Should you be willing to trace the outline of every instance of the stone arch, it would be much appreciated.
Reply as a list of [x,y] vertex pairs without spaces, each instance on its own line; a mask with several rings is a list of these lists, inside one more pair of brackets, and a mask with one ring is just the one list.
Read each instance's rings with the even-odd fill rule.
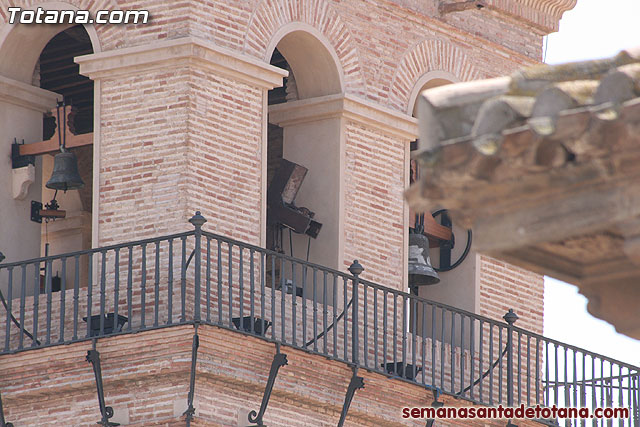
[[299,99],[310,98],[344,92],[344,74],[338,57],[327,39],[316,29],[310,25],[295,22],[287,24],[278,30],[267,47],[265,61],[269,61],[273,52],[277,48],[287,61],[294,75]]
[[393,77],[390,90],[389,105],[393,108],[410,114],[409,105],[412,101],[411,96],[417,85],[417,81],[430,72],[439,71],[455,77],[457,81],[466,81],[478,78],[480,74],[463,51],[449,42],[442,40],[429,39],[416,44],[405,53]]
[[[29,70],[33,70],[40,53],[47,43],[57,34],[74,25],[69,24],[49,25],[30,25],[8,24],[9,16],[8,8],[12,6],[9,1],[1,1],[2,5],[1,17],[3,25],[0,29],[0,57],[7,58],[12,58],[12,61],[1,61],[0,66],[0,75],[29,84],[31,84],[30,76],[24,75]],[[78,6],[71,3],[58,1],[46,2],[30,1],[19,4],[20,8],[34,10],[39,7],[48,10],[77,10],[84,9],[82,5]],[[91,41],[94,53],[100,52],[102,48],[97,30],[92,24],[83,25]],[[107,7],[111,4],[111,0],[102,5],[95,5],[86,0],[87,8],[92,5],[95,10]],[[25,44],[29,45],[25,50]]]
[[429,71],[418,78],[408,98],[407,114],[416,116],[413,114],[419,93],[428,88],[440,86],[446,84],[459,82],[460,80],[457,76],[449,72],[437,70],[435,71]]
[[349,31],[336,12],[326,0],[297,0],[293,2],[282,0],[262,0],[255,10],[249,23],[245,37],[243,50],[247,53],[268,61],[273,49],[278,42],[287,32],[291,32],[296,27],[287,24],[297,23],[309,33],[313,34],[309,27],[314,28],[315,36],[318,40],[325,40],[335,53],[344,83],[343,87],[344,91],[353,94],[364,96],[366,92],[359,56]]
[[[25,42],[29,44],[29,50],[40,52],[47,42],[57,34],[71,26],[67,24],[51,25],[30,25],[8,24],[9,16],[8,8],[15,6],[31,10],[41,7],[46,10],[89,10],[94,17],[97,10],[114,10],[119,8],[115,0],[91,0],[57,1],[27,0],[22,1],[10,0],[0,0],[0,57],[8,57],[15,58],[16,52],[23,56],[25,50],[24,46]],[[106,48],[112,48],[123,43],[125,25],[99,25],[87,24],[83,26],[89,35],[95,54],[101,52]],[[35,66],[35,59],[25,57],[13,64],[0,64],[0,75],[30,84],[23,78],[14,78],[16,70],[30,67],[31,61]]]

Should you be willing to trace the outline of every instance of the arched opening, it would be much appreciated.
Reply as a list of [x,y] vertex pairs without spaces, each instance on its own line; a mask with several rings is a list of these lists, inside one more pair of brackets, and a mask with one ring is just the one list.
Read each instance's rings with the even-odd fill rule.
[[[415,84],[410,96],[407,113],[412,115],[412,117],[417,118],[418,98],[421,93],[426,90],[458,82],[459,80],[456,76],[450,73],[442,71],[431,71],[421,76]],[[409,185],[412,184],[417,177],[418,172],[417,168],[417,164],[414,160],[410,160],[410,164]],[[410,151],[413,152],[418,149],[418,141],[415,140],[410,143]],[[415,218],[414,212],[410,211],[410,224]]]
[[[0,197],[1,213],[8,232],[0,237],[0,249],[7,257],[7,262],[39,257],[45,254],[58,254],[91,248],[91,226],[93,167],[93,149],[92,144],[94,97],[93,81],[79,74],[79,66],[73,61],[76,56],[94,53],[95,30],[88,31],[81,25],[14,25],[0,35],[0,56],[13,58],[0,64],[0,80],[8,87],[25,92],[24,102],[16,101],[7,89],[0,97],[0,125],[6,152],[11,153],[16,147],[11,145],[14,139],[27,145],[32,155],[22,156],[18,163],[9,156],[9,161],[0,165],[0,173],[10,184]],[[75,154],[78,160],[78,171],[85,185],[81,190],[59,191],[55,198],[61,209],[66,212],[66,217],[48,221],[43,218],[41,223],[34,222],[30,216],[32,202],[49,203],[54,197],[55,191],[44,187],[52,173],[55,155],[58,151],[58,136],[62,131],[57,122],[56,101],[67,102],[67,150]],[[79,267],[81,287],[86,283],[87,267],[83,259]],[[50,272],[53,277],[52,288],[58,290],[60,266]],[[22,180],[24,190],[18,197],[10,188],[14,186]],[[84,135],[82,145],[73,146],[76,135]],[[32,285],[26,289],[28,295],[36,291]],[[28,170],[31,175],[27,180],[21,173]],[[66,283],[74,283],[69,276]],[[68,268],[67,276],[74,274]],[[41,293],[44,284],[41,279]]]
[[[423,85],[422,85],[418,91],[418,94],[426,90],[450,84],[451,84],[455,81],[443,78],[439,78],[435,77],[437,78],[430,79]],[[412,101],[413,106],[411,109],[413,118],[417,117],[417,95]]]
[[[74,111],[67,126],[74,134],[79,135],[93,132],[94,85],[92,80],[79,74],[79,67],[74,61],[74,57],[94,53],[88,34],[82,25],[77,25],[61,32],[52,38],[42,50],[35,68],[41,88],[60,94],[60,99],[65,101]],[[74,153],[78,160],[78,171],[85,185],[81,190],[70,190],[56,195],[57,201],[67,214],[64,219],[53,222],[43,222],[43,252],[48,242],[50,246],[48,253],[55,254],[91,248],[92,177],[93,173],[93,145],[85,145],[66,149]],[[50,201],[56,192],[44,186],[53,171],[55,153],[43,155],[42,178],[42,201]],[[52,115],[45,115],[43,126],[43,141],[52,138],[57,118]],[[74,222],[82,224],[79,228]]]
[[[476,254],[472,249],[459,266],[450,270],[437,272],[440,279],[439,283],[426,286],[420,286],[410,290],[422,297],[472,312],[477,312],[479,286],[477,284],[476,266],[477,266]],[[447,256],[441,257],[443,242],[435,239],[430,239],[429,255],[432,263],[436,270],[440,270],[448,258],[452,264],[460,259],[463,255],[467,241],[467,230],[453,224],[453,246]],[[458,81],[456,77],[445,72],[436,71],[425,74],[418,81],[412,93],[411,101],[407,110],[412,113],[413,117],[417,117],[418,95],[425,90],[454,83]],[[424,325],[425,330],[418,326],[418,333],[431,336],[432,331],[445,331],[444,337],[451,337],[450,323],[446,322],[443,326],[441,316],[436,316],[435,325],[431,325],[433,320],[431,315],[427,315],[423,323],[422,313],[418,311],[418,325]],[[410,159],[410,175],[408,185],[412,184],[421,175],[417,161]],[[420,216],[410,209],[409,214],[409,227],[414,227]],[[469,332],[465,331],[465,336],[461,336],[459,330],[455,338],[456,345],[463,341],[469,343]],[[417,150],[418,146],[417,141],[412,141],[410,148],[411,152]],[[439,224],[446,224],[441,215],[433,222]],[[427,224],[429,212],[425,212],[423,222]]]
[[[412,95],[409,106],[409,110],[414,118],[417,118],[417,111],[418,103],[417,101],[419,94],[426,90],[453,83],[456,80],[439,77],[432,77],[432,73],[428,73],[418,81]],[[417,179],[419,175],[418,165],[416,161],[410,158],[409,185],[413,184]],[[417,219],[416,217],[416,213],[411,210],[409,212],[409,219],[410,227],[414,226]],[[410,142],[410,151],[413,152],[417,150],[419,141],[415,140]]]
[[280,39],[272,57],[272,61],[277,50],[285,60],[289,68],[295,74],[296,99],[308,99],[342,92],[342,80],[337,63],[337,57],[327,48],[327,44],[322,42],[314,35],[304,30],[296,30],[290,32]]
[[[342,140],[340,116],[335,114],[320,114],[316,107],[328,96],[343,93],[342,78],[336,55],[313,29],[301,29],[297,24],[275,37],[270,64],[287,70],[289,74],[282,87],[270,90],[268,95],[269,119],[267,141],[267,213],[266,236],[267,248],[315,263],[335,268],[339,268],[341,190],[340,185]],[[303,293],[302,273],[298,273],[294,291],[299,295]],[[294,271],[286,273],[285,281],[293,286]],[[290,193],[284,197],[285,186]],[[296,187],[291,192],[293,182]],[[289,215],[289,219],[282,218]]]

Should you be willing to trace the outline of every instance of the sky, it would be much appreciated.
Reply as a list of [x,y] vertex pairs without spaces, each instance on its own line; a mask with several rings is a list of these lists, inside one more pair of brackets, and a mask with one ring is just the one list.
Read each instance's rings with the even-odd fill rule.
[[[560,23],[560,30],[548,36],[543,43],[546,48],[546,63],[553,64],[609,57],[626,48],[640,45],[640,0],[578,0],[577,6],[572,10],[565,13]],[[640,342],[617,333],[611,325],[588,314],[586,310],[586,298],[579,294],[576,287],[547,277],[545,281],[545,302],[544,335],[571,344],[629,363],[640,366]]]
[[552,64],[581,60],[609,57],[626,48],[640,45],[640,0],[578,0],[576,7],[564,14],[560,24],[560,31],[550,34],[547,41],[546,62]]

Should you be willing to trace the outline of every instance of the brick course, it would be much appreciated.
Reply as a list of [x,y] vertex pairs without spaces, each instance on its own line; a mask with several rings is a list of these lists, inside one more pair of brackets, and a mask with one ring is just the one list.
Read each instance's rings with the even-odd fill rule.
[[[97,340],[103,373],[106,405],[113,406],[118,417],[128,419],[131,426],[164,426],[185,425],[181,413],[186,407],[191,357],[192,326],[179,326],[171,328]],[[21,426],[48,425],[53,418],[70,426],[93,425],[100,417],[92,368],[84,359],[92,343],[85,342],[20,353],[19,359],[12,355],[0,355],[0,386],[6,418]],[[196,417],[193,426],[243,426],[237,421],[247,410],[259,408],[272,357],[275,352],[274,346],[266,341],[210,326],[200,326],[198,330],[200,338],[196,379],[195,397]],[[329,426],[337,423],[352,370],[344,364],[283,346],[281,351],[287,354],[289,364],[280,369],[264,421],[272,426]],[[424,425],[424,420],[405,420],[401,418],[402,406],[428,407],[433,399],[433,393],[418,386],[362,370],[357,373],[365,378],[365,388],[356,392],[347,420],[347,426],[379,426]],[[440,400],[451,406],[470,406],[468,402],[442,396]],[[464,426],[469,422],[441,420],[437,425]],[[504,425],[505,421],[487,420],[475,425],[492,426]],[[528,422],[518,421],[519,426],[538,425]],[[62,399],[46,399],[52,395],[64,396]],[[241,355],[237,348],[245,349]]]

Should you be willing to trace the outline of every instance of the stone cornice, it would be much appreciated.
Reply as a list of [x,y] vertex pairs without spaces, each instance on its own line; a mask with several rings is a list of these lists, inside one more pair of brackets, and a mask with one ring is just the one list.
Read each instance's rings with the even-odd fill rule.
[[418,131],[416,119],[412,117],[351,95],[337,94],[269,106],[269,122],[283,127],[311,121],[315,121],[335,117],[341,117],[381,131],[389,135],[408,141],[417,139]]
[[282,79],[288,75],[286,71],[262,62],[257,59],[216,45],[207,41],[192,37],[179,38],[135,47],[120,49],[77,57],[74,61],[80,65],[80,73],[93,79],[99,79],[134,74],[145,71],[181,66],[191,64],[205,68],[216,74],[259,87],[269,89],[283,85]]
[[[485,0],[485,10],[489,10],[497,14],[510,18],[536,30],[541,34],[547,34],[558,30],[560,20],[565,12],[575,7],[577,0]],[[411,11],[411,16],[417,12],[427,19],[434,19],[440,21],[441,16],[438,10],[439,1],[443,3],[452,3],[459,2],[463,0],[440,0],[435,2],[417,2],[413,0],[380,0],[395,9],[399,7]]]
[[559,22],[565,12],[575,7],[577,0],[522,0],[518,1],[514,0],[488,0],[489,8],[497,11],[502,12],[519,20],[524,20],[530,23],[534,27],[539,28],[543,33],[554,32],[559,29]]
[[6,102],[26,108],[40,112],[48,112],[55,107],[57,99],[62,99],[62,95],[21,82],[2,76],[0,76],[0,102]]

